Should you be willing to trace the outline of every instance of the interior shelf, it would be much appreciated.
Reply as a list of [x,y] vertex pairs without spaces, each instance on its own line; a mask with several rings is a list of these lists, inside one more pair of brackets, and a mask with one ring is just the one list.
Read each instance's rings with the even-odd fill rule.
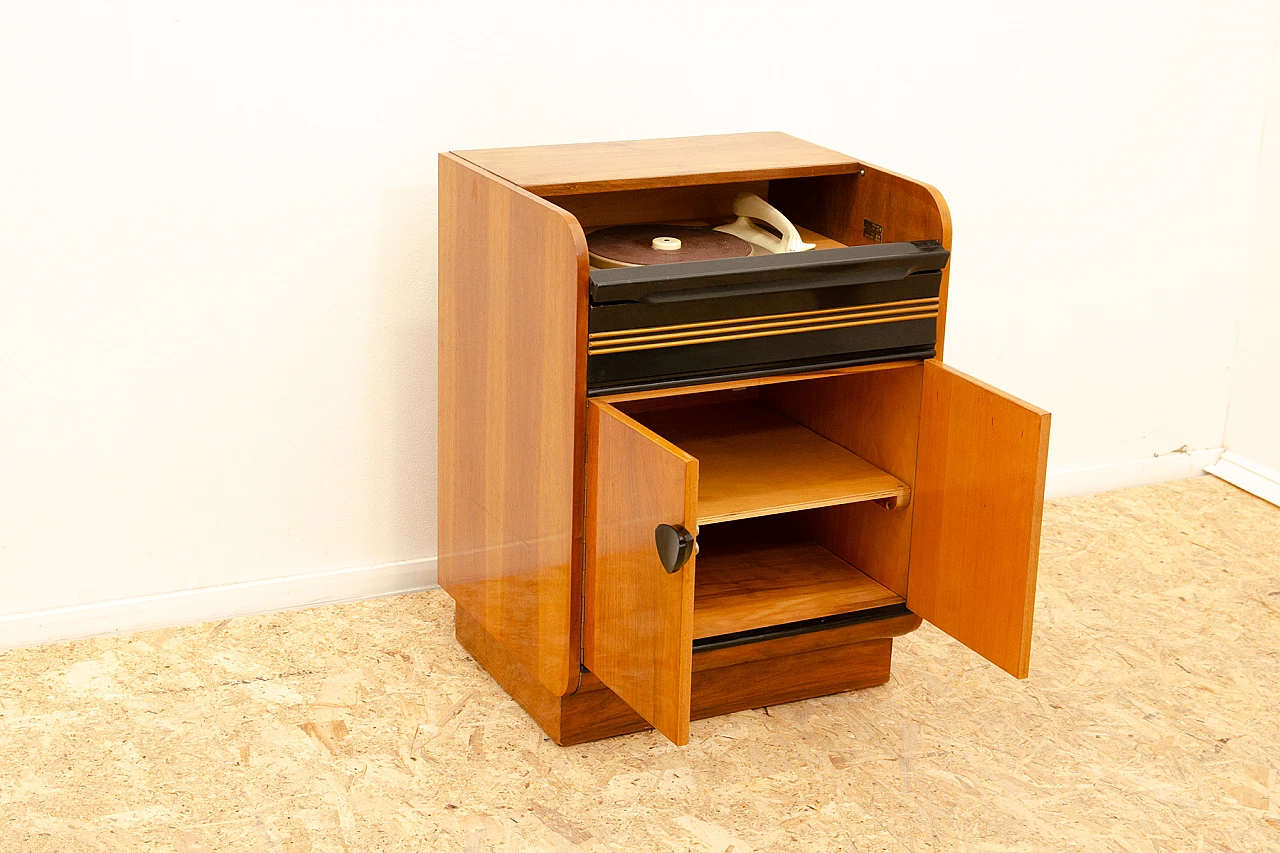
[[905,501],[910,490],[901,481],[842,447],[756,401],[713,404],[636,413],[632,417],[699,460],[698,525],[869,500]]
[[694,640],[903,603],[903,599],[817,543],[782,525],[755,525],[762,529],[746,530],[744,525],[728,525],[700,534],[700,549],[695,565]]

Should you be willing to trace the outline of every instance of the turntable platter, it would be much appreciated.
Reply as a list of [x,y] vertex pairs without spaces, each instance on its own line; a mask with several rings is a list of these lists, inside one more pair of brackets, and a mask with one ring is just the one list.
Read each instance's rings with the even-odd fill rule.
[[741,257],[752,254],[752,245],[741,238],[705,227],[673,225],[654,223],[611,227],[592,232],[586,236],[593,264],[599,266],[629,266],[662,264]]

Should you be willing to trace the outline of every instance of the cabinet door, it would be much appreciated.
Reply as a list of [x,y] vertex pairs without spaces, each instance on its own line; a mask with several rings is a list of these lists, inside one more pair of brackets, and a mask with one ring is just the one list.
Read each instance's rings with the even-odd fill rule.
[[971,378],[933,359],[924,363],[923,396],[915,489],[907,604],[911,610],[1009,673],[1024,679],[1028,671],[1050,420],[1050,414]]
[[655,528],[663,523],[696,532],[698,464],[693,457],[612,407],[595,401],[589,404],[588,424],[586,560],[584,634],[584,662],[587,668],[653,726],[678,745],[687,744],[690,715],[694,582],[694,557],[673,573],[666,572],[655,545]]

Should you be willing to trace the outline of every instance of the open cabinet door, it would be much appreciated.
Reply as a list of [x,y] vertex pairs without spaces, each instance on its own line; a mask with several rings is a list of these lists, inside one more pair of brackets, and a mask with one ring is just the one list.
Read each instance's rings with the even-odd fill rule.
[[659,731],[679,746],[688,742],[690,714],[694,584],[694,557],[671,573],[666,570],[655,545],[655,527],[663,524],[696,533],[698,463],[694,458],[608,404],[589,402],[588,429],[584,662],[587,668]]
[[1028,672],[1050,420],[1051,415],[934,360],[924,362],[923,397],[915,490],[907,602],[909,609],[1009,673],[1024,679]]

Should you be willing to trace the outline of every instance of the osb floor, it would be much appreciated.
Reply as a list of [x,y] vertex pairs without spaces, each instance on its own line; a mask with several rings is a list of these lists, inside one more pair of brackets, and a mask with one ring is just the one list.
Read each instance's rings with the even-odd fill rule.
[[651,732],[573,748],[555,747],[453,641],[448,598],[432,593],[0,654],[0,851],[451,851],[1058,851],[1280,851],[1280,511],[1210,477],[1055,502],[1046,509],[1032,677],[1016,682],[928,626],[896,643],[893,680],[885,687],[693,723],[691,745],[678,749]]

